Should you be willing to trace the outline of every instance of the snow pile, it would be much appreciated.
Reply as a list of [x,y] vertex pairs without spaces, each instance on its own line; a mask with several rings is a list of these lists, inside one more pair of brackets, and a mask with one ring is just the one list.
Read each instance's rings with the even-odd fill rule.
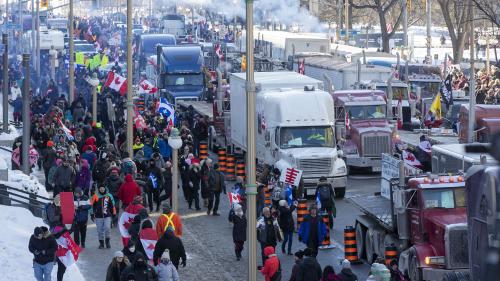
[[[0,221],[4,230],[0,232],[0,272],[2,272],[2,280],[17,281],[34,280],[33,268],[33,255],[29,252],[28,247],[29,239],[33,233],[34,227],[44,225],[41,219],[35,217],[27,210],[23,208],[6,206],[0,205]],[[73,265],[67,269],[64,280],[79,281],[84,281],[85,279],[81,273],[77,265]],[[57,266],[54,266],[52,273],[52,280],[56,280]]]
[[2,184],[26,191],[37,195],[45,197],[49,197],[44,185],[39,182],[36,176],[32,175],[29,176],[24,174],[21,170],[9,170],[9,182],[1,181],[0,180],[0,184]]
[[20,136],[18,129],[12,125],[9,125],[9,133],[1,133],[0,136],[0,140],[13,140],[18,137]]

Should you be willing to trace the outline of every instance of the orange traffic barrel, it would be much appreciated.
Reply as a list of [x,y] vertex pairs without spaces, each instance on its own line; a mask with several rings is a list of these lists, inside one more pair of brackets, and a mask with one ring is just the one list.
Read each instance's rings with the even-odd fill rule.
[[219,168],[221,172],[226,172],[226,149],[220,148],[218,150],[218,162]]
[[267,185],[264,188],[264,198],[265,198],[264,200],[265,206],[270,206],[272,203],[271,198],[271,194],[269,189]]
[[301,228],[300,227],[300,225],[304,220],[305,216],[308,215],[307,202],[307,200],[305,199],[300,199],[298,200],[297,211],[297,229]]
[[227,154],[226,161],[226,179],[230,180],[234,180],[235,178],[235,158],[233,154]]
[[208,156],[208,146],[207,142],[200,142],[199,147],[199,158],[202,160],[207,158]]
[[387,266],[390,266],[391,261],[398,258],[397,257],[398,254],[396,246],[393,244],[390,245],[385,247],[385,262]]
[[327,249],[332,247],[330,239],[330,231],[329,222],[330,222],[328,213],[324,213],[322,216],[323,221],[326,226],[326,234],[324,238],[320,247],[318,248]]
[[238,177],[242,177],[244,181],[245,179],[245,164],[244,160],[238,160],[236,164],[236,176]]
[[347,226],[344,230],[344,245],[345,259],[346,259],[352,263],[359,263],[357,251],[356,236],[355,229],[351,226]]

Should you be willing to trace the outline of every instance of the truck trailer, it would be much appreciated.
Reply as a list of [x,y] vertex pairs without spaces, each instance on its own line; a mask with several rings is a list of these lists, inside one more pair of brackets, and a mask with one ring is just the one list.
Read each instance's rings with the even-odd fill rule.
[[[294,72],[256,72],[255,76],[256,88],[256,140],[258,164],[277,167],[281,170],[288,167],[293,167],[303,171],[302,177],[306,195],[314,195],[317,182],[321,176],[325,176],[335,189],[337,197],[343,197],[345,193],[347,170],[344,161],[339,157],[334,134],[334,120],[333,99],[327,92],[320,90],[324,87],[322,82]],[[245,151],[247,147],[246,104],[246,78],[245,73],[233,73],[230,77],[230,88],[231,92],[230,107],[230,140],[233,145]]]

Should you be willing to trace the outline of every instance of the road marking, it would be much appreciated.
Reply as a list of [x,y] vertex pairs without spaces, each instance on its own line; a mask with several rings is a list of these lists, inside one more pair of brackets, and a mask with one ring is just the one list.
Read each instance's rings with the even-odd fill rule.
[[198,217],[203,216],[207,216],[207,213],[205,212],[198,212],[189,214],[185,215],[182,215],[181,217],[182,219],[186,219]]

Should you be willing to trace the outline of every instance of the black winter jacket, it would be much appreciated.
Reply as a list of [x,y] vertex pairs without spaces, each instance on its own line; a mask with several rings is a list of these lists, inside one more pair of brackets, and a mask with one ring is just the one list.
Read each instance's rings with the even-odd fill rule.
[[57,249],[57,243],[55,239],[52,235],[48,235],[48,236],[41,239],[37,239],[33,234],[30,239],[28,248],[30,252],[34,254],[34,262],[44,265],[50,262],[55,262],[55,253]]
[[170,231],[166,231],[164,235],[159,239],[157,243],[153,254],[154,264],[157,265],[159,260],[165,249],[169,249],[170,259],[177,269],[181,258],[184,263],[186,259],[186,253],[181,239],[177,237],[174,233]]

